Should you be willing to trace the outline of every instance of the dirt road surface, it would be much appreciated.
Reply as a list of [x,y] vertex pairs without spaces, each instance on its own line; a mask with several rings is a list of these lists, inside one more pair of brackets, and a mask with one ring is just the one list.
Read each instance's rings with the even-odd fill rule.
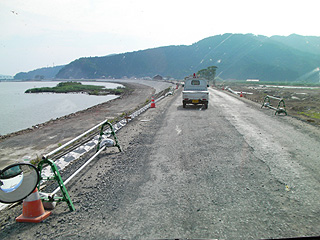
[[125,238],[138,239],[193,238],[246,239],[277,238],[320,235],[320,204],[318,200],[320,195],[319,181],[320,133],[319,128],[309,125],[289,116],[275,116],[271,109],[260,109],[261,105],[239,97],[232,96],[224,92],[210,89],[210,101],[209,108],[205,110],[198,106],[188,106],[182,109],[181,91],[158,102],[156,107],[145,112],[118,132],[117,137],[124,151],[120,154],[115,147],[104,152],[81,174],[66,186],[77,210],[71,213],[65,203],[59,203],[49,218],[39,224],[16,223],[14,219],[21,213],[21,206],[5,211],[6,221],[2,223],[0,239],[96,239]]

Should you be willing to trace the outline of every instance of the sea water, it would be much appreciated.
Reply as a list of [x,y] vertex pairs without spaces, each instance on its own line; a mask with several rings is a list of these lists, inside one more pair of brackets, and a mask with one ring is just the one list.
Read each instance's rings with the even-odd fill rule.
[[[43,93],[29,94],[23,93],[28,89],[38,87],[51,87],[56,86],[59,82],[51,82],[39,81],[37,82],[0,82],[0,135],[4,135],[10,133],[25,129],[44,122],[76,112],[113,99],[118,97],[114,95],[98,96],[75,93],[65,94]],[[107,88],[116,88],[123,85],[120,85],[115,83],[99,82],[86,82],[82,84],[93,85],[99,85],[104,86]]]

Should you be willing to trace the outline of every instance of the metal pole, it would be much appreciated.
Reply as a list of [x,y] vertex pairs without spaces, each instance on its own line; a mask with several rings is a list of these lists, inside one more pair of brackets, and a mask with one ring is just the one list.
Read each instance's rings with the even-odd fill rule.
[[[52,160],[48,159],[42,159],[40,163],[38,165],[38,170],[40,173],[40,180],[56,180],[62,193],[63,197],[58,197],[50,196],[43,198],[44,201],[48,201],[50,202],[54,201],[57,202],[64,201],[68,204],[70,211],[74,211],[75,209],[71,199],[63,182],[60,174],[58,169],[56,165]],[[49,177],[43,178],[42,173],[43,165],[45,164],[49,164],[49,166],[50,166],[54,176],[53,177]],[[40,182],[39,180],[38,187],[40,190]]]
[[268,97],[276,100],[281,100],[283,98],[278,98],[273,96],[269,96],[268,94]]
[[58,152],[69,145],[81,138],[87,134],[91,132],[105,123],[108,120],[104,120],[104,121],[95,126],[84,133],[71,140],[58,148],[45,155],[44,154],[44,158],[50,158],[48,157]]
[[[69,181],[71,181],[73,177],[74,177],[82,170],[94,159],[107,147],[105,146],[104,146],[96,153],[83,165],[74,173],[66,180],[64,182],[65,186]],[[60,189],[60,187],[58,187],[58,188],[54,190],[51,194],[53,195],[57,193]]]

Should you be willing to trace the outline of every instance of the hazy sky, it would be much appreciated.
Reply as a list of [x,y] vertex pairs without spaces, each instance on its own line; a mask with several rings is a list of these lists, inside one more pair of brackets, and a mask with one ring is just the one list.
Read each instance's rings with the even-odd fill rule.
[[210,36],[227,33],[250,33],[269,36],[276,35],[286,35],[294,34],[320,36],[320,0],[306,0],[302,1],[292,0],[200,0],[193,1],[179,0],[163,0],[159,1],[147,0],[18,0],[0,0],[0,74],[13,75],[22,71],[28,71],[43,67],[61,65],[66,64],[80,57],[103,56],[114,53],[128,52],[168,45],[188,45]]

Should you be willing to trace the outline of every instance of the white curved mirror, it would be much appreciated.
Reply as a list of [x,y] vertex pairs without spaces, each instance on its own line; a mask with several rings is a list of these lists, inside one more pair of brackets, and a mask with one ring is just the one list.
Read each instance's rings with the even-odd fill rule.
[[38,171],[36,167],[30,164],[22,163],[11,165],[0,171],[0,202],[7,203],[11,203],[19,201],[23,199],[33,192],[37,185],[39,180],[39,175]]

